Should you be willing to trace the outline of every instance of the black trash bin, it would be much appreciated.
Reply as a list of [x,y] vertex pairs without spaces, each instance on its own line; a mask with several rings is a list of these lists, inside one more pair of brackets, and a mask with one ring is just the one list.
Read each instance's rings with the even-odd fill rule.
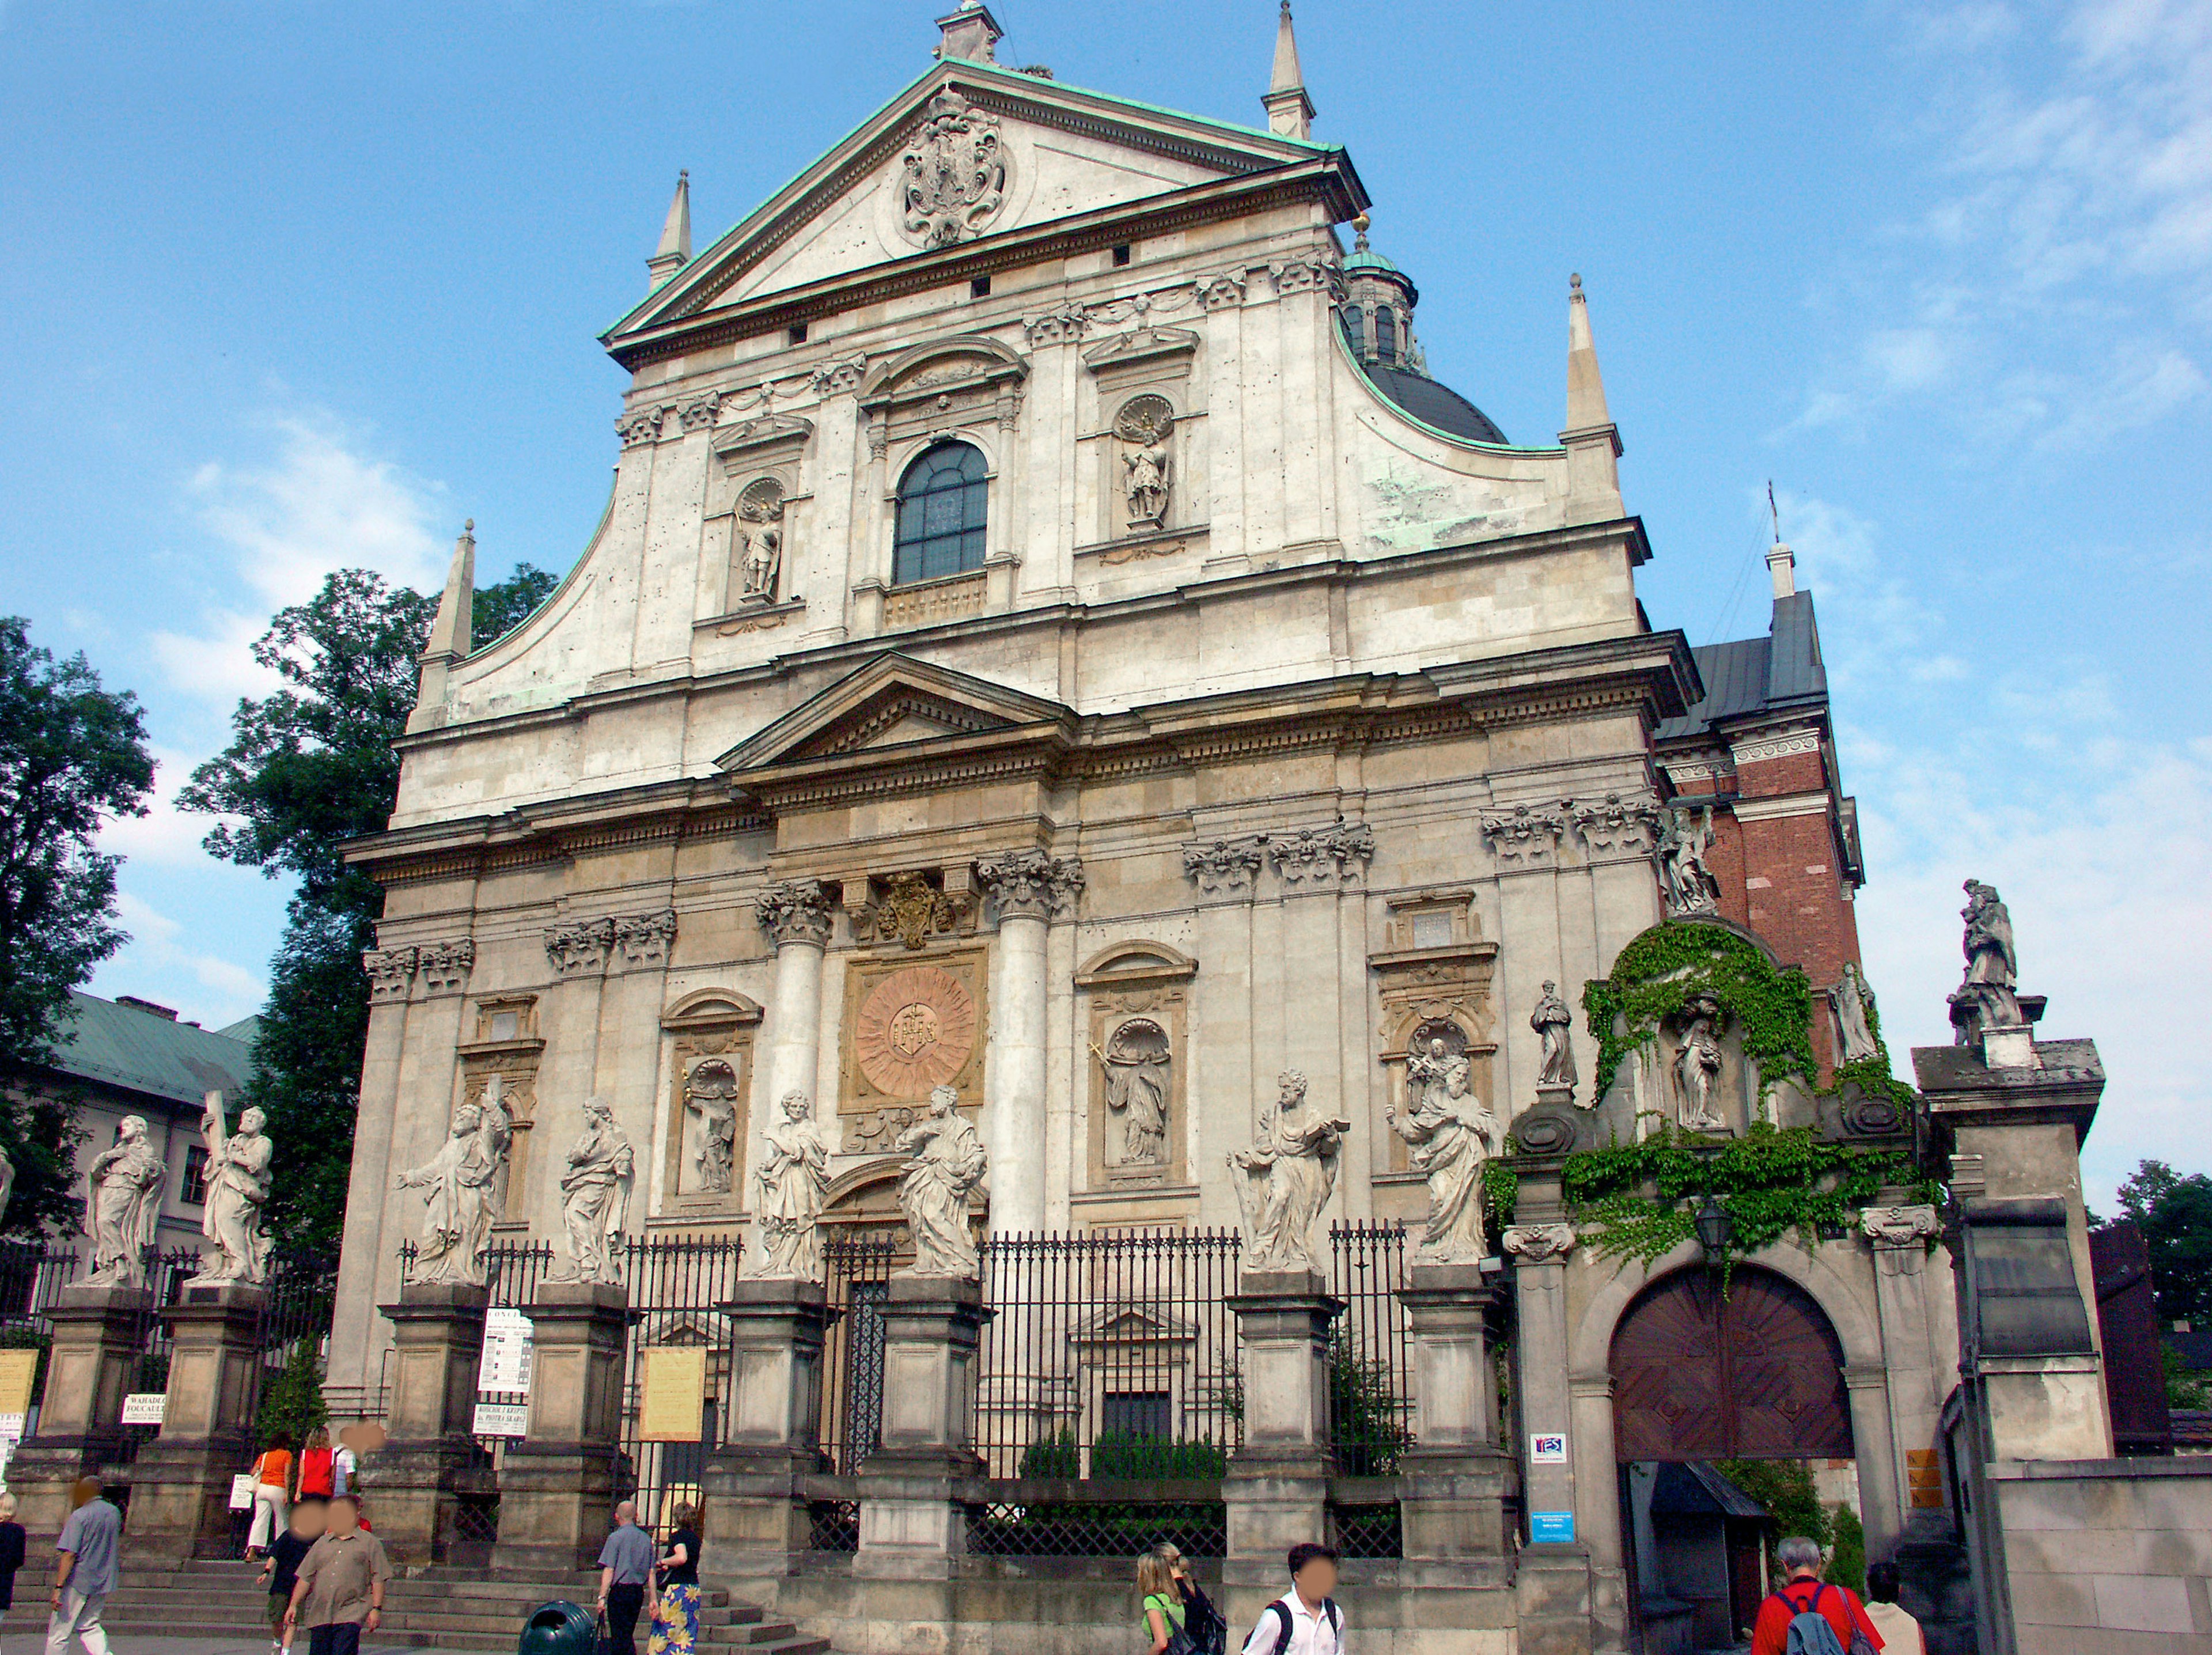
[[542,1605],[527,1617],[518,1646],[518,1655],[595,1655],[597,1642],[597,1622],[592,1613],[571,1602],[557,1600]]

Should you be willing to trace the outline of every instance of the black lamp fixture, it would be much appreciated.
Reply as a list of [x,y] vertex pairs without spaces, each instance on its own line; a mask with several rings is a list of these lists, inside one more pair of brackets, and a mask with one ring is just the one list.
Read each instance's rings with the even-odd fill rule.
[[1709,1263],[1717,1264],[1725,1254],[1733,1234],[1733,1220],[1714,1196],[1709,1193],[1693,1220],[1694,1231]]

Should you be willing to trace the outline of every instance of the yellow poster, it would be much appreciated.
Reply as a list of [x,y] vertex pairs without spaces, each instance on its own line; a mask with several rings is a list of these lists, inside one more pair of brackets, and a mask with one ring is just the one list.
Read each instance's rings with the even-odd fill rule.
[[33,1400],[39,1354],[36,1349],[0,1349],[0,1415],[28,1414]]
[[706,1375],[705,1347],[662,1347],[643,1351],[638,1438],[642,1441],[695,1442],[701,1441]]

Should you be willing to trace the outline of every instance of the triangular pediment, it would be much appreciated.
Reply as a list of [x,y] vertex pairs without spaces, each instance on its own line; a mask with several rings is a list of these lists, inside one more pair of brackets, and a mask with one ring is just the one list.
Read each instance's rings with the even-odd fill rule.
[[605,336],[610,344],[758,298],[984,239],[1341,153],[1255,129],[1164,111],[990,64],[956,60],[939,64],[690,264]]
[[793,709],[716,761],[723,770],[738,773],[863,757],[917,747],[932,742],[1062,722],[1074,715],[1060,703],[1006,688],[954,670],[888,651]]

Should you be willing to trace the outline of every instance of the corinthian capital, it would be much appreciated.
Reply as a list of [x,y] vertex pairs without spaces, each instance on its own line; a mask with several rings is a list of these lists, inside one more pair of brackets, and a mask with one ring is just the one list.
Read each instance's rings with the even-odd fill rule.
[[405,998],[417,966],[418,952],[413,946],[396,949],[366,951],[362,957],[364,970],[370,977],[372,1000],[390,1001]]
[[1079,858],[1054,858],[1034,848],[982,860],[976,864],[977,879],[997,904],[1001,918],[1012,917],[1046,919],[1070,906],[1084,887],[1085,878]]
[[1505,1251],[1534,1264],[1563,1258],[1577,1246],[1579,1238],[1572,1226],[1564,1222],[1509,1226],[1504,1231],[1502,1239]]
[[767,887],[755,900],[756,918],[780,948],[788,944],[806,943],[819,946],[827,941],[830,928],[830,900],[819,880],[809,878],[782,881]]

